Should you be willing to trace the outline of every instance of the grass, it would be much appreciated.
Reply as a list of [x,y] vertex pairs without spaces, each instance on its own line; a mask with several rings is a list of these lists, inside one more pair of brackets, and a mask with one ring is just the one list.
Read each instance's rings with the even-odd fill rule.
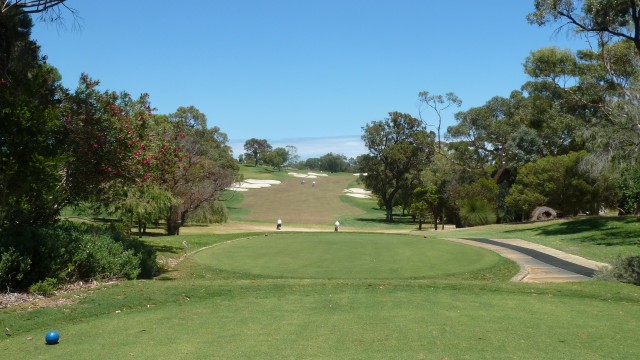
[[[330,227],[340,217],[364,213],[359,209],[348,205],[340,201],[340,196],[349,183],[353,180],[354,176],[349,174],[336,175],[305,180],[305,184],[301,184],[301,178],[297,178],[283,171],[272,177],[283,182],[268,188],[252,189],[243,193],[242,200],[233,206],[251,210],[247,211],[232,211],[232,219],[236,220],[275,223],[278,218],[282,218],[284,225],[310,225],[325,224]],[[245,174],[245,178],[249,178],[250,173]],[[313,181],[317,182],[315,186],[311,186]]]
[[[6,358],[53,359],[118,359],[134,357],[138,359],[245,358],[323,358],[364,359],[377,358],[478,359],[637,358],[640,354],[635,335],[640,322],[638,288],[615,283],[599,282],[546,285],[509,284],[504,282],[465,281],[458,279],[416,280],[383,280],[255,279],[216,279],[215,273],[194,265],[195,259],[180,265],[180,270],[192,276],[166,281],[133,281],[105,287],[85,294],[77,305],[28,311],[6,310],[0,313],[1,326],[11,329],[12,334],[0,342],[0,349]],[[45,331],[56,328],[61,334],[61,343],[55,346],[43,346]]]
[[517,238],[537,243],[597,261],[607,262],[619,255],[624,256],[640,254],[640,222],[637,217],[611,217],[599,216],[565,220],[560,220],[543,223],[511,225],[495,225],[486,227],[472,228],[456,231],[456,237],[483,237],[501,239]]
[[[518,269],[514,263],[481,249],[446,242],[433,237],[521,238],[601,261],[615,254],[638,253],[638,219],[601,217],[521,225],[497,225],[453,231],[430,231],[428,240],[421,236],[356,232],[292,233],[287,232],[222,234],[211,231],[222,227],[185,227],[179,236],[144,235],[143,240],[154,247],[161,258],[178,259],[188,251],[211,247],[190,256],[156,280],[123,282],[59,296],[60,306],[32,309],[22,306],[0,310],[0,328],[5,332],[0,341],[0,354],[6,359],[169,359],[217,358],[232,359],[386,359],[390,358],[445,359],[640,359],[637,331],[640,326],[640,287],[612,282],[596,281],[555,284],[527,284],[507,282]],[[355,212],[350,215],[339,213],[340,221],[355,230],[404,230],[416,228],[409,224],[380,224],[375,201],[348,198],[333,191],[324,195]],[[246,221],[275,223],[275,207],[287,208],[290,202],[271,203],[272,212],[257,216],[259,198],[266,202],[275,186],[262,193],[252,190],[235,199],[236,215]],[[61,333],[59,345],[44,346],[44,335],[52,328]],[[353,187],[353,177],[335,176],[337,186]],[[281,176],[254,168],[252,178]],[[320,213],[332,211],[328,201],[313,211]],[[310,207],[301,207],[298,212],[312,211]],[[189,250],[181,242],[188,241]]]
[[197,254],[194,260],[206,266],[232,272],[246,274],[252,277],[319,279],[419,279],[440,277],[458,273],[473,272],[492,267],[499,263],[500,257],[493,252],[436,239],[426,240],[417,236],[361,233],[277,233],[267,237],[259,236],[238,242],[228,243],[206,252]]

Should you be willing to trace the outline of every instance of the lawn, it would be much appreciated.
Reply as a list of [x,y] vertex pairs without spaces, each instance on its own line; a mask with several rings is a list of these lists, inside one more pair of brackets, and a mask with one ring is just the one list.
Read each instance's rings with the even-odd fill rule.
[[[640,320],[640,292],[637,287],[602,281],[561,284],[515,284],[506,281],[517,270],[511,263],[482,250],[418,236],[350,233],[334,234],[297,234],[283,233],[266,237],[262,234],[200,235],[145,239],[162,250],[165,256],[178,257],[184,253],[180,240],[187,240],[192,248],[215,245],[188,258],[172,271],[153,281],[131,281],[66,295],[78,303],[27,311],[18,307],[0,311],[0,323],[5,330],[5,337],[0,343],[3,357],[14,359],[103,359],[282,358],[325,358],[364,359],[377,358],[478,359],[637,358],[640,354],[636,333]],[[318,251],[336,257],[336,269],[318,263],[315,268],[303,269]],[[367,267],[366,260],[373,254],[386,260],[383,266],[369,268],[367,272],[350,275],[349,258],[353,260],[353,268]],[[52,328],[61,333],[60,345],[44,346],[44,336]],[[450,266],[434,265],[428,261],[448,252]],[[483,266],[470,266],[469,258],[487,259]],[[365,257],[358,254],[358,248],[370,247]],[[394,273],[392,264],[408,273]],[[438,271],[458,269],[438,277]],[[415,249],[414,254],[407,254],[406,249]],[[404,262],[396,258],[403,253]]]
[[[225,226],[186,226],[179,236],[163,236],[158,233],[141,238],[156,249],[162,261],[184,259],[154,280],[122,282],[66,294],[49,300],[59,306],[32,308],[27,305],[0,310],[0,327],[4,332],[0,345],[2,359],[198,359],[202,358],[249,359],[640,359],[637,331],[640,326],[640,287],[601,280],[558,284],[526,284],[507,281],[519,270],[515,264],[488,251],[438,239],[450,237],[522,238],[596,260],[605,260],[617,254],[639,254],[637,218],[599,217],[519,225],[496,225],[471,229],[416,232],[414,224],[380,224],[374,200],[345,199],[338,188],[354,186],[352,176],[335,176],[335,190],[323,194],[330,198],[315,210],[326,215],[337,202],[352,209],[355,214],[338,217],[351,225],[350,232],[274,232],[218,232]],[[260,200],[266,201],[279,186],[245,193],[234,206],[246,215],[255,216]],[[239,220],[234,225],[263,221],[274,226],[279,213],[262,210],[264,218]],[[44,345],[44,337],[48,330],[57,330],[61,336],[59,345]],[[268,200],[271,208],[286,209],[293,196],[287,201]],[[399,230],[406,234],[353,232],[357,230]],[[305,216],[310,207],[299,207],[300,216]],[[251,169],[264,178],[277,176]],[[319,190],[332,182],[322,180]]]

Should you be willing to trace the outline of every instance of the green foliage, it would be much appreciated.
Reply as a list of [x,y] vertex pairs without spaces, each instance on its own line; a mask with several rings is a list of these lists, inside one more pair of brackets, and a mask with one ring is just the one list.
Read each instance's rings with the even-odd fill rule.
[[349,168],[349,164],[347,159],[345,155],[341,154],[335,154],[331,152],[324,155],[319,158],[320,163],[319,166],[319,170],[335,173],[336,172],[346,172]]
[[436,187],[432,185],[420,187],[413,191],[412,196],[411,212],[419,219],[419,229],[422,230],[422,223],[430,217],[436,219],[440,214],[440,203]]
[[60,120],[60,112],[58,107],[63,90],[59,82],[60,77],[56,69],[46,64],[39,53],[40,47],[29,38],[32,25],[30,17],[14,7],[4,10],[0,16],[0,227],[18,224],[45,224],[54,222],[66,199],[66,194],[62,185],[65,156],[62,142],[64,135]]
[[48,278],[54,279],[61,284],[80,280],[101,279],[116,277],[131,279],[141,276],[146,277],[153,276],[157,270],[154,251],[137,240],[132,239],[119,231],[82,223],[73,223],[64,221],[54,225],[43,227],[23,227],[19,229],[9,229],[0,234],[0,249],[3,255],[0,259],[0,283],[9,288],[23,289]]
[[595,34],[611,36],[618,39],[622,38],[633,40],[636,46],[640,51],[640,38],[637,32],[640,25],[640,18],[638,14],[638,1],[618,0],[534,0],[535,10],[527,16],[529,22],[540,26],[552,23],[562,22],[564,26],[569,24],[573,30],[579,33]]
[[640,255],[634,255],[625,257],[619,256],[614,259],[611,263],[611,267],[607,269],[603,269],[598,275],[602,278],[611,278],[621,282],[640,286]]
[[272,166],[280,171],[282,167],[289,159],[289,153],[287,149],[282,147],[278,147],[268,152],[263,155],[263,159],[264,163]]
[[244,142],[244,149],[247,153],[244,158],[252,158],[255,162],[255,166],[258,166],[262,160],[262,156],[272,150],[272,146],[270,145],[266,139],[252,138]]
[[463,226],[468,227],[493,224],[496,222],[496,212],[494,204],[481,198],[472,198],[464,201],[460,210],[460,219]]
[[544,157],[535,162],[527,164],[520,169],[515,183],[506,199],[507,204],[527,216],[537,206],[549,206],[568,215],[575,215],[582,211],[592,210],[593,206],[592,202],[593,188],[589,183],[587,176],[579,171],[578,165],[581,158],[586,153],[571,153],[567,155],[552,157]]
[[619,206],[619,208],[628,214],[637,214],[640,210],[640,169],[627,169],[621,173],[619,180],[619,187],[621,191],[621,196]]
[[29,287],[29,292],[40,295],[47,296],[52,295],[59,285],[57,279],[53,278],[47,278],[34,284]]
[[423,123],[409,115],[397,112],[390,112],[389,117],[383,121],[375,121],[362,128],[365,133],[361,136],[370,153],[359,157],[359,164],[361,172],[369,174],[361,179],[365,186],[378,196],[385,206],[387,221],[393,221],[393,209],[395,196],[403,189],[409,189],[412,182],[432,157],[434,153],[434,134],[427,132]]
[[179,107],[176,112],[168,115],[168,121],[174,124],[173,131],[179,131],[171,136],[176,138],[176,144],[180,147],[184,157],[172,171],[166,174],[161,183],[168,189],[180,205],[171,206],[166,219],[167,231],[171,236],[177,234],[181,225],[187,223],[190,215],[200,209],[209,207],[211,203],[217,201],[227,188],[235,181],[239,180],[238,165],[231,153],[231,148],[227,145],[228,139],[227,135],[216,126],[208,128],[206,122],[206,116],[194,107]]
[[126,227],[130,228],[135,224],[139,225],[156,223],[165,218],[171,206],[179,205],[179,201],[173,197],[171,193],[162,187],[150,185],[142,185],[142,186],[128,188],[127,197],[120,202],[115,202],[112,206],[115,214],[119,215],[124,220]]
[[9,290],[18,286],[29,270],[31,265],[31,259],[26,255],[18,253],[15,248],[11,247],[6,248],[2,246],[0,256],[0,286],[4,289]]
[[223,223],[227,221],[229,217],[227,205],[230,205],[220,201],[213,201],[199,208],[194,212],[190,214],[188,220],[190,224],[206,224]]

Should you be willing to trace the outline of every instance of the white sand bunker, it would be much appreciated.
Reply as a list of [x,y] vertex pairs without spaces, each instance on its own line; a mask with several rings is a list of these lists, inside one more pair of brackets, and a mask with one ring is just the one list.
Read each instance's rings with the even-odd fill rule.
[[294,177],[307,178],[317,178],[317,175],[314,175],[310,173],[308,174],[303,174],[294,172],[290,172],[287,174],[294,176]]
[[232,186],[228,188],[228,190],[239,191],[248,191],[249,189],[253,189],[269,187],[272,185],[280,184],[282,181],[274,180],[266,180],[250,179],[246,179],[246,180],[232,184]]
[[320,173],[309,172],[308,174],[312,176],[328,176],[328,174]]
[[359,198],[371,198],[372,193],[371,192],[371,191],[360,188],[347,188],[349,189],[344,189],[343,191],[346,195]]
[[366,176],[369,174],[365,173],[360,174],[362,173],[355,173],[352,175],[357,176],[361,176],[359,175]]

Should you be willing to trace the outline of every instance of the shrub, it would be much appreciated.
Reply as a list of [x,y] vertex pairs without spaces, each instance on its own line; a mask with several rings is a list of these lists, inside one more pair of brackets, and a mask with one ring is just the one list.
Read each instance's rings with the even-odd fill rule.
[[634,255],[626,257],[618,257],[612,261],[610,268],[602,271],[599,275],[600,278],[609,279],[614,279],[624,283],[628,283],[636,285],[640,285],[640,255]]
[[460,210],[460,219],[463,226],[469,227],[492,224],[496,222],[496,212],[494,206],[486,200],[478,198],[473,198],[464,201]]
[[58,281],[53,278],[47,278],[34,284],[29,287],[29,292],[45,296],[53,294],[56,289],[58,285]]
[[[0,234],[0,284],[9,289],[25,289],[35,284],[37,289],[45,289],[50,286],[84,280],[102,279],[115,277],[131,279],[138,277],[152,277],[157,271],[155,251],[138,240],[133,239],[125,233],[113,227],[107,228],[89,224],[64,221],[54,225],[37,227],[22,227],[18,229],[7,229]],[[56,283],[50,281],[43,283],[47,279],[54,279]]]
[[19,254],[12,246],[6,249],[0,248],[0,286],[8,291],[18,286],[30,269],[31,261],[29,258]]

